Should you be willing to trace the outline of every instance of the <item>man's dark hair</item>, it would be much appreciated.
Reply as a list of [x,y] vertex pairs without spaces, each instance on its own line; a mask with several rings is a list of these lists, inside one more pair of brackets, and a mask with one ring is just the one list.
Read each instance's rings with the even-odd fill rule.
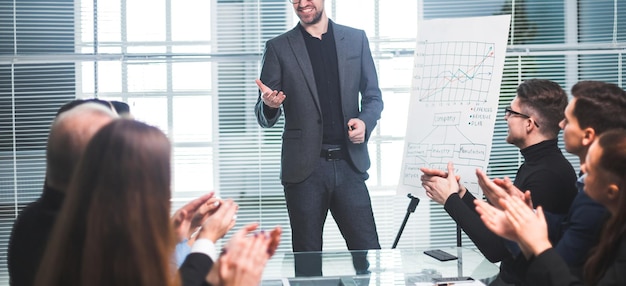
[[585,128],[590,127],[594,129],[596,134],[600,134],[610,129],[619,128],[626,128],[626,92],[615,84],[598,81],[580,81],[571,88],[572,95],[576,100],[573,112],[578,121],[580,128]]
[[[517,89],[517,97],[522,105],[523,112],[531,113],[537,120],[540,127],[544,134],[556,137],[560,130],[559,123],[564,119],[564,111],[568,103],[568,96],[558,83],[549,80],[539,79],[529,79],[520,84]],[[528,111],[524,110],[525,107]]]

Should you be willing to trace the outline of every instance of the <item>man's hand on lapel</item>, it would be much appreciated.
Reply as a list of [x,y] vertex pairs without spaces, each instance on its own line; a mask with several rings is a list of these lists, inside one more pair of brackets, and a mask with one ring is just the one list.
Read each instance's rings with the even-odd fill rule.
[[361,119],[357,118],[353,118],[348,121],[347,126],[348,124],[348,133],[350,141],[355,144],[359,144],[364,143],[365,139],[365,134],[366,128],[365,124]]
[[266,86],[260,79],[256,79],[255,81],[261,92],[261,97],[265,105],[275,109],[279,108],[282,103],[286,97],[282,91],[273,90]]

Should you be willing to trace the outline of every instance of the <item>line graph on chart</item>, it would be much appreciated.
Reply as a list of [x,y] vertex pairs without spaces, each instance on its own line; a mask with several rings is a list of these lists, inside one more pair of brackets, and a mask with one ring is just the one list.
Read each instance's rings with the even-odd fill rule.
[[475,173],[476,169],[486,170],[489,163],[494,128],[498,107],[500,86],[502,79],[510,19],[510,14],[484,17],[431,19],[420,22],[415,49],[410,98],[402,166],[398,186],[398,193],[414,193],[425,196],[421,181],[422,167],[447,171],[447,162],[453,162],[456,174],[461,177],[461,183],[478,197],[482,197]]
[[477,103],[486,102],[494,70],[495,59],[494,55],[495,43],[467,41],[450,41],[430,42],[426,41],[419,44],[416,51],[413,84],[413,91],[418,97],[420,102],[443,103],[455,102],[460,103]]

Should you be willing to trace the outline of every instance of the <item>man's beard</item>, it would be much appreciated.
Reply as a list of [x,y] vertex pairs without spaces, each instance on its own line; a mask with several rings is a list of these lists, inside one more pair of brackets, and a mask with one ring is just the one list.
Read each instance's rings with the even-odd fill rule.
[[324,10],[321,10],[316,13],[312,20],[308,22],[304,22],[304,21],[301,17],[300,20],[303,21],[303,24],[310,25],[314,25],[320,22],[322,17],[323,11]]

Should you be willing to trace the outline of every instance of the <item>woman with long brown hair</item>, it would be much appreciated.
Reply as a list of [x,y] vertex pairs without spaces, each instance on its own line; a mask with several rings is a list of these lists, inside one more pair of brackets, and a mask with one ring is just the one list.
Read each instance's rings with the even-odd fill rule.
[[171,254],[176,243],[170,223],[170,143],[166,136],[156,128],[133,120],[117,120],[101,129],[91,140],[74,175],[65,204],[55,227],[39,270],[35,285],[176,285],[175,271],[169,271]]
[[[112,122],[97,132],[88,144],[70,185],[66,200],[56,224],[36,278],[36,285],[181,285],[206,285],[210,259],[205,259],[202,267],[195,267],[194,262],[185,261],[179,272],[170,264],[177,239],[170,219],[171,147],[168,138],[158,128],[133,120],[121,119]],[[261,268],[276,248],[280,233],[280,228],[272,232],[273,238],[258,236],[249,239],[256,245],[267,248],[263,255],[256,258]],[[254,224],[243,229],[234,239],[246,240],[247,233],[256,229]],[[236,269],[244,264],[222,259],[224,267]],[[231,284],[232,276],[214,278],[215,284]],[[203,227],[198,237],[207,238],[212,234],[209,227]],[[253,272],[252,281],[260,279],[260,274]],[[215,271],[219,272],[221,263],[218,259]],[[231,206],[230,213],[229,224],[234,212]],[[233,202],[229,200],[223,204],[232,206]],[[178,273],[183,276],[182,283]]]

